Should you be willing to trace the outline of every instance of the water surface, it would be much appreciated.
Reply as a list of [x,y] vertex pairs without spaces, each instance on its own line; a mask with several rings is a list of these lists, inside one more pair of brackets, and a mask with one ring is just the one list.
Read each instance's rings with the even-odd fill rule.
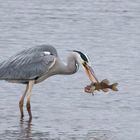
[[69,1],[63,0],[39,0],[30,1],[24,0],[6,0],[4,1],[0,0],[0,59],[1,61],[21,50],[30,47],[41,44],[50,44],[56,47],[61,58],[65,61],[69,49],[76,49],[87,53],[90,58],[97,76],[101,80],[107,77],[110,81],[119,83],[119,92],[117,93],[109,92],[109,94],[102,94],[102,92],[93,96],[84,93],[83,87],[89,83],[89,81],[81,67],[75,75],[67,76],[54,76],[39,84],[34,87],[31,101],[32,103],[32,107],[33,119],[31,123],[28,123],[28,116],[26,110],[24,120],[20,122],[20,116],[18,106],[19,99],[25,89],[24,85],[12,84],[2,81],[0,83],[0,139],[13,140],[36,140],[40,139],[53,140],[140,140],[140,94],[139,90],[140,80],[140,16],[140,4],[139,0],[128,0],[124,1],[120,0],[73,0]]

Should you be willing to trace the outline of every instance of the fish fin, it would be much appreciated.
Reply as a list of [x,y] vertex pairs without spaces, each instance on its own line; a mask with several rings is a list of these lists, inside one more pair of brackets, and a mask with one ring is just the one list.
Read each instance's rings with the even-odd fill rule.
[[109,80],[108,79],[104,79],[103,81],[102,79],[102,82],[108,85],[109,84]]
[[118,87],[117,89],[118,83],[115,83],[111,85],[112,90],[114,91],[118,91]]
[[104,89],[102,89],[102,91],[107,92],[110,90],[107,88]]

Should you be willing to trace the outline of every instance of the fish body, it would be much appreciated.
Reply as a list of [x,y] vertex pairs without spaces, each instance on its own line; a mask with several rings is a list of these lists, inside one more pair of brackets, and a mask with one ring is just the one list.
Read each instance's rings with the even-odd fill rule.
[[100,82],[96,83],[92,83],[89,85],[85,87],[85,92],[92,93],[94,93],[96,90],[99,91],[101,90],[105,92],[108,92],[109,90],[110,89],[114,91],[118,91],[117,87],[118,83],[114,83],[110,85],[108,80],[106,79],[105,79]]

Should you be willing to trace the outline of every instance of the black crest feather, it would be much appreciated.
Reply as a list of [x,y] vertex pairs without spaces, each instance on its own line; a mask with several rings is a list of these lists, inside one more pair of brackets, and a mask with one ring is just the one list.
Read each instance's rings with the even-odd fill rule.
[[89,62],[89,61],[86,55],[79,51],[73,50],[73,52],[77,52],[85,62]]

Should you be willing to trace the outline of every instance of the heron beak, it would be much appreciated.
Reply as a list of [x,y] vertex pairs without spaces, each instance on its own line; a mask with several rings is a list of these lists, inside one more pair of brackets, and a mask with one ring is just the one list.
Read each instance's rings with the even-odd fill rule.
[[83,67],[85,68],[86,73],[89,78],[93,83],[97,83],[98,81],[98,79],[97,79],[93,70],[91,67],[91,65],[90,67],[87,63],[83,63]]

